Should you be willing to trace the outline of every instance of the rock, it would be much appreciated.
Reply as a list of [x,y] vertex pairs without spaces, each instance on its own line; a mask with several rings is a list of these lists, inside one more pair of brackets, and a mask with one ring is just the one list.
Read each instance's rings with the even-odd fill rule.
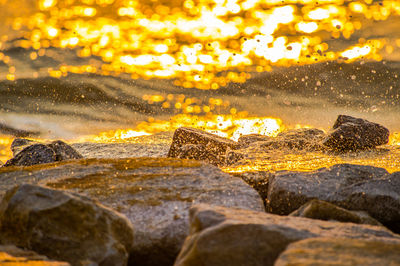
[[[168,157],[177,158],[185,158],[186,153],[192,159],[203,160],[216,165],[224,164],[226,151],[229,149],[235,149],[239,147],[238,143],[232,140],[215,135],[198,129],[182,127],[175,131],[170,149],[168,153]],[[190,146],[182,147],[188,144],[192,144]]]
[[42,144],[35,144],[28,146],[21,151],[11,159],[6,162],[2,167],[13,166],[29,166],[37,164],[50,163],[56,161],[56,156],[55,152],[51,148],[46,145]]
[[396,232],[400,232],[400,172],[389,174],[385,169],[376,167],[368,166],[345,164],[339,164],[328,168],[324,168],[310,172],[279,172],[270,178],[268,192],[268,211],[276,214],[287,215],[300,207],[312,199],[318,199],[333,203],[338,206],[349,210],[364,211],[383,224]]
[[389,130],[381,125],[366,120],[344,115],[339,115],[333,127],[333,129],[323,141],[323,145],[334,151],[339,151],[344,152],[371,149],[389,142]]
[[268,141],[273,140],[273,137],[268,136],[259,134],[251,134],[247,135],[243,135],[239,137],[238,142],[239,143],[241,147],[245,147],[254,142],[263,141]]
[[189,225],[188,218],[188,211],[193,203],[202,203],[255,210],[264,212],[264,207],[261,199],[256,191],[239,178],[230,176],[211,165],[197,161],[173,158],[135,158],[133,159],[90,159],[61,162],[57,164],[40,165],[24,168],[0,168],[0,196],[2,191],[18,183],[37,183],[54,188],[64,189],[86,195],[99,201],[103,204],[126,215],[134,226],[135,241],[131,254],[131,263],[137,265],[172,265],[188,232]]
[[22,149],[28,146],[34,144],[39,142],[37,142],[32,140],[21,138],[15,138],[11,144],[11,150],[14,156],[21,151],[22,151]]
[[79,159],[83,158],[76,150],[69,145],[64,142],[60,140],[56,140],[58,141],[54,141],[47,145],[49,147],[55,152],[56,156],[56,161],[60,161],[74,159]]
[[100,205],[91,199],[79,195],[28,184],[23,184],[8,191],[0,204],[0,236],[1,242],[31,249],[50,258],[67,261],[74,265],[87,261],[104,265],[127,265],[128,255],[133,243],[133,229],[131,223],[123,216],[110,209]]
[[257,191],[262,199],[263,199],[264,203],[267,198],[268,190],[268,183],[269,179],[273,174],[269,172],[263,171],[256,171],[252,172],[234,173],[231,175],[239,177],[243,180]]
[[45,256],[40,255],[35,252],[28,250],[24,250],[11,245],[0,245],[0,265],[29,265],[52,266],[69,266],[70,264],[66,262],[51,261]]
[[323,220],[330,221],[349,222],[359,224],[382,225],[371,217],[366,212],[362,211],[350,211],[339,207],[331,203],[315,199],[308,202],[295,211],[290,214],[289,216],[303,217],[307,218]]
[[380,241],[372,241],[357,239],[351,239],[347,238],[343,239],[323,238],[311,238],[309,239],[303,240],[290,244],[287,248],[278,258],[274,265],[277,266],[302,265],[341,265],[345,266],[360,265],[368,265],[372,266],[377,265],[400,265],[400,243],[391,243]]
[[303,239],[319,237],[363,239],[369,240],[400,244],[400,236],[396,235],[382,227],[367,225],[323,221],[298,217],[280,216],[266,213],[212,206],[201,204],[193,207],[190,211],[190,234],[186,239],[181,251],[175,262],[175,266],[228,265],[232,266],[241,265],[272,265],[280,253],[284,251],[289,244]]
[[76,150],[69,145],[64,142],[60,140],[54,141],[48,144],[38,143],[34,141],[26,139],[16,139],[11,143],[11,148],[13,152],[14,157],[6,162],[3,166],[29,166],[37,164],[50,163],[58,161],[68,160],[73,159],[79,159],[84,158]]

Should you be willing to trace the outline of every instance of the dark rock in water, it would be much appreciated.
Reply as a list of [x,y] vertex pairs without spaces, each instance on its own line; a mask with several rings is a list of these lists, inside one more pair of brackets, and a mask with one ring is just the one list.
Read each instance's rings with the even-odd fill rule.
[[13,166],[29,166],[37,164],[50,163],[56,161],[56,156],[55,152],[51,148],[46,145],[42,144],[34,144],[25,148],[21,151],[14,157],[6,162],[2,167]]
[[15,138],[11,144],[11,151],[13,152],[13,156],[14,156],[21,151],[22,151],[22,149],[29,145],[31,145],[37,143],[39,142],[37,142],[32,140],[21,138]]
[[224,173],[216,167],[199,161],[173,158],[136,158],[132,159],[92,159],[67,161],[56,164],[40,165],[24,168],[0,168],[0,192],[19,183],[36,183],[83,194],[98,200],[103,204],[126,215],[134,226],[134,233],[135,239],[130,258],[132,265],[172,265],[188,232],[189,227],[188,210],[195,203],[203,203],[261,211],[265,210],[262,200],[256,191],[239,178]]
[[281,253],[274,265],[277,266],[302,265],[308,266],[315,265],[342,265],[346,266],[357,265],[400,265],[400,243],[390,243],[382,241],[376,241],[357,239],[341,238],[337,239],[329,238],[312,238],[303,240],[290,244],[283,253]]
[[377,221],[368,215],[370,214],[363,211],[350,211],[339,207],[331,203],[324,201],[315,199],[308,202],[295,211],[290,214],[289,216],[303,217],[307,218],[323,220],[330,221],[349,222],[359,224],[383,225]]
[[28,184],[24,184],[8,191],[0,204],[1,242],[31,249],[52,258],[67,261],[74,265],[78,265],[84,261],[105,265],[127,265],[128,255],[133,243],[133,229],[131,223],[123,216],[112,210],[98,204],[93,200],[79,195]]
[[366,120],[344,115],[339,115],[333,127],[333,131],[329,133],[327,137],[323,141],[323,145],[334,151],[340,151],[344,152],[349,151],[355,151],[359,150],[372,149],[380,145],[387,144],[389,140],[389,130],[381,125]]
[[270,178],[268,193],[268,211],[278,214],[287,215],[300,207],[312,199],[318,199],[326,201],[349,210],[364,211],[395,232],[400,232],[400,172],[389,174],[385,169],[369,166],[345,164],[339,164],[328,168],[324,168],[310,172],[279,172]]
[[49,147],[53,149],[56,155],[56,161],[60,161],[74,159],[82,159],[83,157],[73,148],[71,146],[60,140],[56,140],[58,141],[53,141],[53,142],[47,145]]
[[266,213],[200,204],[193,207],[190,211],[190,234],[186,239],[181,251],[175,262],[175,266],[220,265],[261,265],[265,266],[272,265],[279,255],[291,243],[308,238],[325,237],[330,239],[347,238],[380,241],[386,243],[400,244],[400,236],[393,233],[383,227],[348,223],[331,222],[297,217],[280,216]]
[[268,141],[273,140],[273,138],[269,136],[258,134],[250,134],[248,135],[243,135],[239,137],[238,142],[242,147],[245,147],[254,142],[261,141]]
[[33,251],[28,250],[24,250],[11,245],[0,245],[0,265],[16,265],[21,266],[25,265],[52,266],[69,266],[70,264],[66,262],[50,261],[46,256],[40,255]]
[[[229,149],[235,149],[239,147],[238,143],[229,139],[218,136],[198,129],[182,127],[176,130],[174,134],[172,143],[170,149],[168,153],[168,157],[174,157],[187,158],[199,160],[203,160],[216,165],[224,164],[226,151]],[[188,144],[192,145],[185,148],[183,146]],[[188,158],[183,156],[188,152]]]
[[60,140],[54,141],[48,144],[38,143],[34,141],[26,139],[16,139],[12,142],[11,146],[14,156],[12,159],[8,160],[4,166],[29,166],[37,164],[50,163],[58,161],[68,160],[73,159],[79,159],[84,158],[76,150],[64,142]]

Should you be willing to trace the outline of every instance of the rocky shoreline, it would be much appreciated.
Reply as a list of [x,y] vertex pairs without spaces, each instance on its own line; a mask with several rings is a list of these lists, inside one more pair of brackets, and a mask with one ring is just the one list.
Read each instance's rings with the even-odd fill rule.
[[0,168],[0,195],[3,199],[0,204],[0,253],[6,254],[3,261],[27,263],[34,261],[49,265],[293,265],[400,265],[400,172],[389,173],[385,168],[352,164],[341,164],[308,172],[294,171],[253,171],[231,175],[223,172],[217,167],[234,165],[249,158],[256,151],[307,152],[343,153],[376,149],[389,141],[389,130],[378,124],[354,117],[340,115],[329,133],[316,129],[301,129],[282,132],[275,138],[259,135],[242,136],[237,142],[196,129],[182,128],[176,130],[171,145],[159,145],[154,150],[141,146],[123,154],[114,154],[112,145],[105,147],[102,155],[90,149],[90,145],[80,144],[69,145],[64,142],[39,143],[24,139],[15,139],[12,145],[13,157]]

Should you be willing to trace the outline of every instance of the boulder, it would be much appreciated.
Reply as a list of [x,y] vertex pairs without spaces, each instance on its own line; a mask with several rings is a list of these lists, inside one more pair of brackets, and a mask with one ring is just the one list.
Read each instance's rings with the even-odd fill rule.
[[66,262],[53,261],[49,260],[46,256],[40,255],[35,252],[28,250],[24,250],[11,245],[0,245],[0,264],[8,266],[14,265],[18,265],[18,266],[22,265],[53,266],[69,266],[70,264]]
[[69,145],[64,142],[60,140],[54,141],[48,144],[39,143],[31,140],[25,139],[15,139],[11,145],[11,149],[13,153],[14,157],[6,162],[3,166],[29,166],[37,164],[50,163],[58,161],[68,160],[73,159],[79,159],[84,158],[76,150]]
[[287,215],[300,207],[312,199],[318,199],[333,203],[338,206],[349,210],[364,211],[383,224],[396,232],[400,232],[400,172],[389,174],[385,169],[376,167],[359,165],[345,164],[340,164],[310,172],[279,172],[270,178],[267,199],[268,206],[267,210],[270,212],[283,215]]
[[368,265],[372,266],[379,265],[400,265],[400,243],[390,243],[382,241],[378,241],[357,239],[351,239],[347,238],[343,239],[325,238],[310,238],[290,244],[285,251],[281,253],[274,265],[277,266],[302,265],[341,265],[345,266],[362,265]]
[[245,147],[252,143],[260,141],[269,141],[273,140],[273,137],[268,136],[259,134],[250,134],[248,135],[243,135],[239,137],[238,142],[241,147]]
[[54,188],[67,190],[83,194],[98,200],[103,204],[125,214],[134,226],[135,241],[131,254],[131,263],[137,265],[172,265],[188,232],[189,225],[188,218],[188,211],[193,203],[203,203],[261,211],[264,211],[264,205],[258,193],[241,179],[224,173],[214,166],[197,161],[172,158],[134,158],[130,159],[93,159],[66,161],[55,164],[39,165],[23,168],[0,168],[0,197],[2,190],[19,183],[37,183]]
[[225,163],[225,154],[228,149],[235,149],[239,147],[238,143],[232,140],[215,135],[198,129],[182,127],[175,131],[170,149],[167,156],[174,158],[181,158],[203,160],[215,165],[220,165]]
[[70,160],[73,159],[80,159],[84,157],[80,154],[73,148],[71,146],[60,140],[56,140],[46,145],[49,147],[55,152],[56,156],[56,161]]
[[303,239],[319,237],[336,238],[347,238],[379,241],[400,244],[400,237],[382,227],[349,223],[342,223],[317,220],[298,217],[281,216],[265,213],[199,204],[190,209],[190,234],[186,239],[181,251],[175,262],[175,266],[226,265],[234,266],[239,265],[273,265],[280,253],[284,251],[289,244]]
[[273,174],[269,172],[265,171],[249,171],[251,172],[233,173],[231,175],[239,177],[256,190],[259,194],[262,199],[263,199],[264,203],[267,198],[268,190],[268,183],[269,179]]
[[42,144],[34,144],[24,148],[23,150],[18,153],[4,164],[3,167],[12,166],[29,166],[37,164],[51,163],[56,161],[56,155],[53,149],[52,149],[46,145]]
[[344,115],[339,115],[333,127],[333,129],[323,141],[323,145],[332,150],[342,152],[363,150],[367,149],[371,149],[389,142],[389,130],[381,125],[362,119]]
[[89,262],[105,265],[126,265],[133,242],[133,229],[131,223],[122,215],[110,209],[105,207],[90,199],[79,195],[51,189],[35,185],[24,184],[7,191],[0,205],[0,242],[31,249],[50,258],[69,262],[74,265]]
[[339,207],[331,203],[324,201],[315,199],[308,202],[295,211],[290,214],[289,216],[303,217],[322,220],[330,221],[349,222],[359,224],[382,225],[377,221],[368,215],[370,214],[363,211],[350,211]]

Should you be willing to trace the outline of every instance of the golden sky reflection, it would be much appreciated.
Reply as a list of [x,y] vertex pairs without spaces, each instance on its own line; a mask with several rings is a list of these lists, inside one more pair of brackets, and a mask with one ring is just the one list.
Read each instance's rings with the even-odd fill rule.
[[[133,78],[174,78],[176,85],[206,89],[216,89],[230,82],[243,82],[250,77],[248,73],[255,71],[269,71],[272,66],[288,66],[296,64],[311,64],[317,62],[333,60],[342,60],[349,62],[362,58],[380,60],[379,50],[386,46],[386,52],[393,51],[396,47],[386,45],[385,39],[352,39],[353,34],[363,28],[365,21],[381,21],[400,14],[400,2],[387,0],[377,2],[369,0],[350,1],[338,0],[178,0],[170,1],[111,0],[37,0],[38,12],[26,17],[16,17],[12,22],[13,29],[25,31],[25,40],[20,40],[18,45],[36,50],[30,54],[30,60],[36,60],[38,56],[45,56],[47,47],[75,48],[80,57],[99,56],[103,62],[101,66],[87,65],[63,65],[55,69],[48,69],[51,76],[60,77],[70,72],[79,73],[83,72],[109,74],[129,73]],[[329,46],[329,39],[351,39],[347,48],[338,51]],[[8,79],[18,78],[15,68],[11,64]],[[400,48],[400,39],[397,44]]]

